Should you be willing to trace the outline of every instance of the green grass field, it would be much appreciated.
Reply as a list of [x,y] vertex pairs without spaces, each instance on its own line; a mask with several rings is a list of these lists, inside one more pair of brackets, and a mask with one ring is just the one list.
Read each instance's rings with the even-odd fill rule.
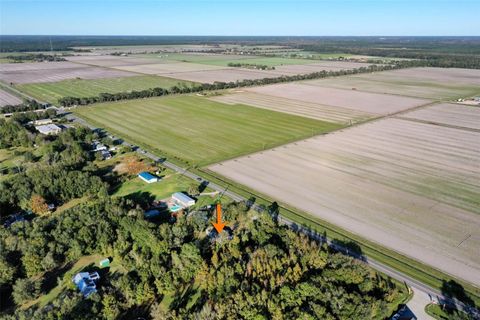
[[58,99],[68,96],[75,97],[87,97],[96,96],[102,93],[116,93],[128,91],[141,90],[157,87],[168,88],[178,85],[192,85],[192,82],[157,76],[136,76],[132,77],[128,77],[88,80],[74,79],[48,83],[37,83],[18,85],[17,88],[29,95],[41,101],[47,101],[51,103],[57,103]]
[[185,163],[197,165],[204,165],[269,148],[318,134],[338,129],[341,125],[291,115],[243,105],[227,105],[196,96],[183,96],[179,97],[168,97],[100,104],[93,106],[76,108],[74,112],[91,123],[104,128],[127,140],[168,157],[172,157]]
[[305,64],[314,63],[314,61],[307,59],[286,58],[278,57],[260,57],[256,58],[243,59],[221,60],[215,60],[202,62],[200,63],[221,66],[228,66],[229,63],[243,63],[250,64],[265,65],[271,67],[283,65],[298,65]]
[[312,60],[291,58],[275,57],[268,57],[245,55],[199,55],[191,54],[170,53],[166,54],[160,54],[138,55],[138,57],[145,56],[152,58],[157,58],[162,61],[171,61],[195,63],[202,64],[220,66],[228,66],[229,63],[243,63],[273,66],[286,65],[305,64],[312,63]]

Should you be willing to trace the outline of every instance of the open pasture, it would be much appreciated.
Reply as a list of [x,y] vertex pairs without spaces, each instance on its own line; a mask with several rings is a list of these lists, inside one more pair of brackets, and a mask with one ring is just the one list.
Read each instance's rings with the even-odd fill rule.
[[76,78],[85,79],[111,78],[120,77],[134,76],[137,74],[124,71],[89,66],[68,62],[52,62],[50,63],[29,63],[7,64],[3,64],[4,68],[0,68],[0,80],[9,83],[19,84],[26,83],[49,82],[53,82]]
[[175,79],[156,76],[150,76],[146,75],[144,76],[120,77],[119,78],[99,79],[85,80],[73,79],[56,82],[39,83],[18,85],[18,89],[41,101],[47,101],[51,103],[56,103],[60,98],[67,97],[86,97],[97,96],[102,93],[114,93],[143,90],[157,87],[166,88],[170,88],[174,86],[191,86],[192,82],[180,81]]
[[8,105],[16,105],[21,103],[22,101],[23,100],[19,98],[4,90],[1,90],[0,88],[0,107],[2,107]]
[[200,71],[204,71],[226,69],[222,67],[200,64],[180,62],[175,62],[171,63],[166,63],[150,64],[127,66],[119,66],[114,68],[121,70],[153,75],[157,74],[160,75],[175,73],[193,72]]
[[277,57],[259,57],[252,56],[244,58],[243,55],[241,59],[236,59],[233,57],[230,59],[222,59],[199,62],[201,63],[220,66],[228,66],[229,63],[245,63],[250,64],[265,65],[271,67],[286,65],[298,65],[307,64],[312,61],[304,59],[287,58]]
[[211,70],[203,71],[181,72],[176,72],[162,75],[170,77],[177,79],[188,81],[203,83],[226,82],[232,82],[244,80],[249,80],[269,78],[276,78],[280,75],[272,71],[251,70],[247,69],[239,68],[227,68],[229,69]]
[[157,59],[147,58],[121,57],[108,55],[109,56],[78,56],[66,57],[67,60],[77,63],[105,67],[128,66],[146,64],[156,64],[160,62]]
[[304,59],[308,64],[296,65],[284,65],[275,67],[275,72],[282,74],[289,75],[302,74],[306,74],[323,71],[337,71],[344,70],[353,69],[370,66],[372,64],[364,63],[349,62],[339,61],[320,61],[316,62],[309,60]]
[[[161,53],[159,54],[151,54],[146,56],[150,57],[154,57],[164,62],[171,61],[194,63],[227,67],[229,63],[239,63],[265,65],[270,67],[294,65],[300,65],[313,63],[315,61],[299,58],[271,57],[258,56],[247,54],[222,54],[200,53]],[[139,55],[136,57],[141,57],[144,55]]]
[[480,107],[455,104],[442,103],[413,111],[402,115],[402,118],[405,118],[424,121],[442,125],[461,127],[471,129],[480,130]]
[[138,55],[134,57],[140,58],[143,57],[147,57],[151,59],[155,59],[160,62],[176,62],[203,63],[210,64],[211,61],[213,65],[215,62],[225,60],[238,60],[251,59],[256,57],[250,55],[230,54],[219,54],[200,52],[196,53],[161,53],[142,55]]
[[212,101],[205,98],[194,96],[156,98],[101,104],[91,107],[80,107],[73,111],[95,125],[105,127],[110,131],[135,143],[147,146],[151,149],[158,150],[164,154],[195,164],[205,164],[260,150],[287,142],[304,138],[315,134],[332,130],[341,127],[337,124],[314,120],[247,106],[231,106]]
[[265,95],[249,92],[236,90],[230,94],[226,94],[209,98],[212,100],[232,105],[239,104],[248,105],[271,110],[325,121],[343,124],[348,124],[368,119],[376,115],[351,109],[329,106],[315,103],[283,98],[269,95]]
[[297,83],[287,83],[258,87],[248,88],[247,91],[276,97],[296,100],[311,103],[316,103],[329,106],[346,108],[368,113],[385,115],[395,113],[400,111],[427,104],[431,101],[428,100],[408,97],[403,97],[392,95],[363,92],[352,90],[345,90],[333,88],[327,88]]
[[354,233],[477,285],[480,285],[480,202],[480,151],[478,144],[480,133],[400,119],[389,118],[346,129],[324,136],[320,136],[214,165],[208,168],[220,174],[258,191],[276,200],[300,209]]
[[329,79],[321,79],[302,82],[305,84],[334,88],[345,89],[355,89],[361,91],[394,94],[438,100],[443,99],[453,99],[480,94],[480,71],[468,69],[419,68],[396,70],[379,72],[371,74],[361,74]]

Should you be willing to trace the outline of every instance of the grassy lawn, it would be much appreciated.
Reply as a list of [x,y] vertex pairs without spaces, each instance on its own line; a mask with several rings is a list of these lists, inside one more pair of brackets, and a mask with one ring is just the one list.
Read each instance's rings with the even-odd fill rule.
[[425,312],[434,318],[440,320],[452,320],[471,319],[473,320],[473,318],[469,318],[467,315],[460,311],[448,309],[447,310],[443,310],[441,306],[436,304],[430,304],[425,307]]
[[[162,200],[170,197],[174,192],[187,192],[192,185],[198,187],[201,183],[167,169],[163,172],[164,177],[158,182],[149,184],[137,177],[134,177],[121,184],[118,188],[113,191],[113,196],[125,196],[138,194],[140,196],[146,192],[157,200]],[[213,204],[213,203],[218,195],[213,193],[213,189],[206,188],[203,192],[204,195],[197,197],[197,202],[194,207],[201,207]],[[222,197],[222,203],[228,203],[230,200],[226,197]]]
[[74,79],[48,83],[35,83],[18,85],[17,88],[22,91],[41,101],[47,101],[51,103],[57,103],[59,99],[67,96],[76,97],[87,97],[96,96],[102,93],[115,93],[138,90],[137,91],[156,87],[169,88],[176,86],[188,85],[189,86],[193,84],[192,82],[184,81],[158,76],[149,76],[141,76],[101,79],[90,80]]
[[16,166],[20,166],[25,160],[23,155],[19,154],[15,156],[15,151],[22,153],[30,150],[31,149],[27,148],[17,147],[19,148],[0,149],[0,169],[4,169],[11,168]]
[[194,183],[194,181],[177,173],[167,172],[165,176],[158,182],[149,184],[137,177],[131,179],[123,183],[119,188],[114,191],[114,196],[125,196],[134,193],[141,192],[139,193],[147,192],[154,196],[156,200],[160,200],[169,197],[172,193],[182,191],[187,191],[190,185]]
[[204,165],[269,148],[340,128],[341,125],[243,105],[227,105],[196,96],[182,96],[180,97],[168,97],[100,104],[88,107],[77,107],[74,112],[94,125],[105,128],[109,131],[129,141],[161,154],[181,161],[188,164],[199,165]]

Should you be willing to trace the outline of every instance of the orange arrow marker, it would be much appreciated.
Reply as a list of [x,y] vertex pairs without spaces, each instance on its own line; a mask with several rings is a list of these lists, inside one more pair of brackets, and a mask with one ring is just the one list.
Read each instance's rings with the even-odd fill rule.
[[221,219],[222,213],[221,204],[219,203],[216,204],[217,221],[216,223],[212,222],[213,226],[214,226],[218,233],[221,233],[225,226],[224,222],[223,224]]

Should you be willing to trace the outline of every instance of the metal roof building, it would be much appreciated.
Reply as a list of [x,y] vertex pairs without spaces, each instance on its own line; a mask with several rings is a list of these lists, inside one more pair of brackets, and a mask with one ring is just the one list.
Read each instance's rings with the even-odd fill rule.
[[172,199],[177,203],[183,206],[184,207],[189,207],[194,205],[196,201],[183,193],[179,192],[177,192],[172,195]]
[[45,125],[35,126],[35,129],[41,133],[47,135],[54,135],[60,133],[62,130],[63,129],[55,124],[47,124]]
[[85,297],[87,297],[92,294],[96,292],[97,292],[96,287],[95,281],[97,281],[100,277],[98,273],[96,272],[81,272],[77,274],[76,274],[73,279],[72,279],[74,283],[83,295]]
[[159,180],[158,177],[155,176],[147,172],[142,172],[138,174],[138,177],[144,181],[148,183],[153,183],[158,181]]

